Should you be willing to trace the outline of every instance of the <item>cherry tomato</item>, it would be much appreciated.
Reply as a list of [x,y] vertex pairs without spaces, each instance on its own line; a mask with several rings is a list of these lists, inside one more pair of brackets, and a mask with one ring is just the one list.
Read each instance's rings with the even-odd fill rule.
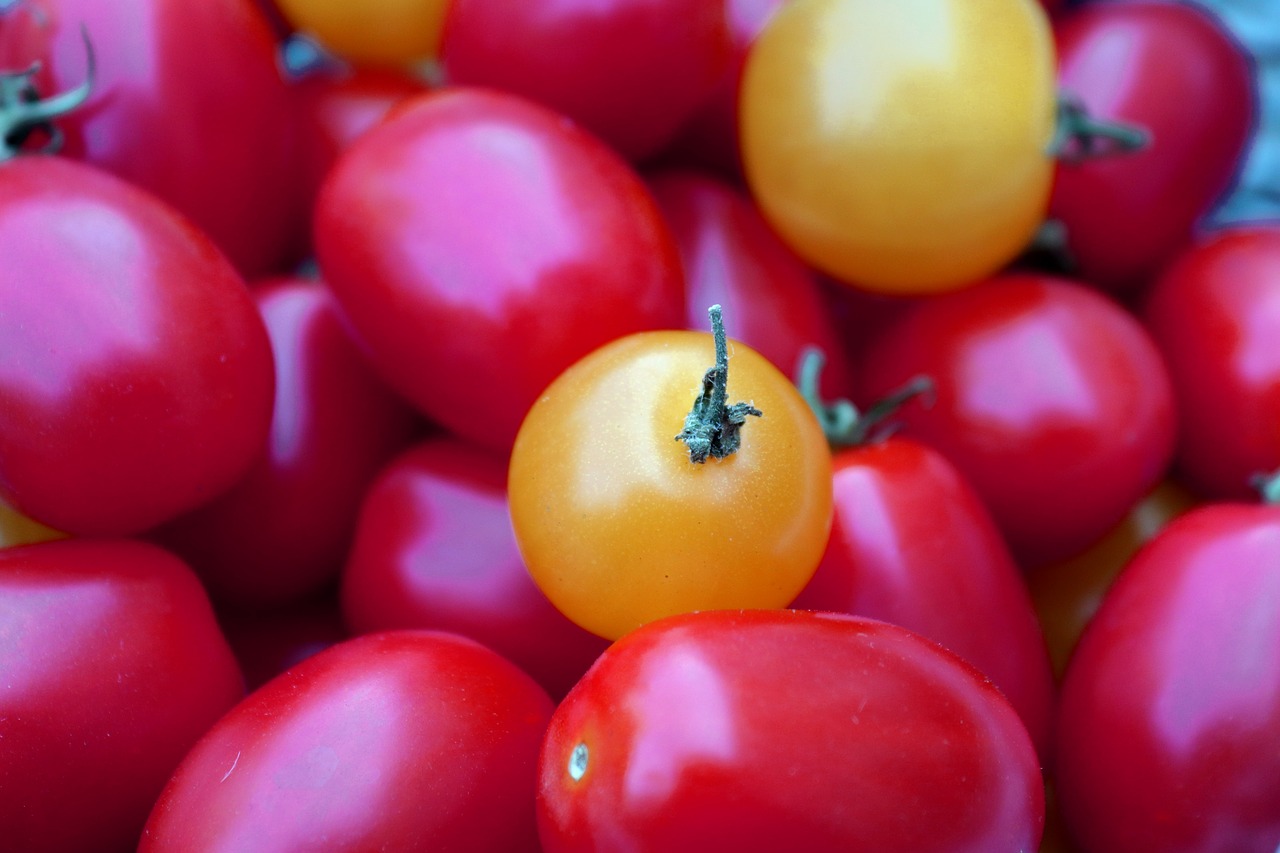
[[555,699],[561,698],[602,652],[607,643],[566,619],[533,583],[519,555],[508,513],[505,458],[450,438],[434,438],[409,449],[387,466],[364,498],[356,538],[342,575],[341,602],[347,625],[358,634],[400,628],[447,630],[468,636],[499,652],[534,676]]
[[711,335],[687,330],[631,334],[600,348],[565,371],[539,397],[521,427],[511,458],[508,483],[512,526],[527,568],[546,596],[574,622],[610,640],[654,618],[691,610],[740,607],[785,607],[810,579],[826,544],[831,516],[831,456],[817,420],[788,379],[753,349],[735,341],[728,364],[728,401],[748,401],[762,415],[743,417],[736,451],[695,463],[692,448],[677,439],[696,401],[705,402],[704,372],[719,361]]
[[442,27],[452,0],[366,0],[358,4],[340,0],[274,0],[279,12],[295,29],[315,38],[332,52],[359,65],[400,66],[434,57],[438,53]]
[[878,400],[921,373],[933,378],[937,395],[929,407],[915,399],[897,414],[903,433],[940,449],[980,493],[1024,569],[1076,555],[1103,536],[1159,481],[1171,459],[1175,432],[1174,402],[1165,366],[1154,344],[1135,318],[1107,297],[1073,280],[1033,274],[1006,274],[964,291],[914,303],[868,346],[863,366],[863,400]]
[[1203,237],[1185,250],[1152,285],[1143,308],[1143,321],[1165,357],[1177,401],[1179,433],[1176,463],[1180,475],[1196,493],[1209,498],[1251,499],[1251,478],[1280,468],[1280,352],[1275,345],[1280,332],[1280,289],[1275,285],[1280,271],[1280,225],[1239,226]]
[[795,608],[848,613],[894,623],[941,643],[988,675],[1014,705],[1041,755],[1047,755],[1054,687],[1046,645],[1019,570],[986,509],[972,488],[940,453],[907,438],[890,437],[882,441],[840,451],[833,460],[834,514],[830,542],[812,579],[791,606]]
[[0,799],[0,836],[6,849],[51,851],[133,851],[151,806],[182,757],[208,727],[243,696],[244,686],[234,657],[218,627],[207,597],[193,573],[175,556],[142,542],[69,540],[0,549]]
[[1142,288],[1191,237],[1194,229],[1229,186],[1238,169],[1254,125],[1254,76],[1246,53],[1210,11],[1190,2],[1088,3],[1059,18],[1054,27],[1059,59],[1058,82],[1063,94],[1079,101],[1094,118],[1131,124],[1147,131],[1148,143],[1130,154],[1059,162],[1049,214],[1066,225],[1067,249],[1081,278],[1116,291]]
[[65,538],[64,534],[28,518],[15,510],[0,499],[0,548]]
[[1047,17],[1034,0],[923,0],[891,4],[878,0],[792,0],[776,12],[751,47],[741,83],[741,145],[747,180],[767,219],[804,259],[843,282],[881,292],[918,293],[956,289],[995,272],[1023,250],[1044,217],[1053,171],[1047,150],[1055,124],[1054,54]]
[[492,87],[522,95],[570,116],[629,158],[638,160],[658,152],[711,93],[730,63],[732,50],[724,0],[613,0],[605,4],[594,0],[451,0],[442,46],[442,61],[448,78],[456,84]]
[[539,831],[546,853],[613,849],[673,851],[875,851],[1034,850],[1043,822],[1043,783],[1033,747],[1011,705],[989,681],[948,651],[898,626],[850,616],[792,611],[714,611],[681,615],[651,623],[613,645],[556,710],[542,750],[538,802]]
[[683,281],[679,256],[659,210],[636,173],[603,144],[554,113],[514,96],[474,89],[456,88],[414,98],[355,144],[336,165],[322,189],[316,212],[316,250],[325,278],[382,375],[432,420],[466,438],[508,452],[524,413],[547,384],[577,359],[618,336],[646,329],[680,327],[683,314]]
[[350,639],[312,656],[260,688],[218,721],[182,762],[154,806],[138,850],[142,853],[171,850],[536,850],[534,807],[537,753],[553,707],[546,694],[528,675],[490,650],[456,635],[431,632],[389,632]]
[[1068,828],[1087,851],[1275,851],[1280,844],[1280,613],[1280,508],[1245,504],[1215,504],[1194,509],[1171,522],[1144,547],[1123,570],[1083,634],[1065,675],[1059,709],[1057,787]]
[[206,237],[149,194],[91,166],[53,157],[25,155],[0,165],[0,244],[5,250],[0,269],[0,477],[0,494],[20,512],[53,528],[76,534],[122,534],[139,532],[200,505],[226,490],[247,470],[262,446],[270,423],[274,375],[269,339],[243,280]]

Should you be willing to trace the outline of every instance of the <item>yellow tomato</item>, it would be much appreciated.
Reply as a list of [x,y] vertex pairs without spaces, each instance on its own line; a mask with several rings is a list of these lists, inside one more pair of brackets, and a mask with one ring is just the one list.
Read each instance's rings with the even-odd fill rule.
[[742,83],[740,133],[745,172],[753,194],[776,231],[808,262],[840,280],[864,289],[889,293],[931,293],[962,287],[1000,269],[1022,251],[1044,218],[1054,168],[1047,149],[1054,133],[1056,106],[1054,54],[1049,21],[1036,0],[790,0],[773,17],[750,49]]
[[810,579],[823,552],[831,524],[831,454],[816,419],[789,380],[758,353],[741,343],[729,343],[728,399],[750,402],[762,415],[745,417],[737,451],[699,463],[691,460],[690,447],[677,439],[713,360],[713,337],[693,331],[658,331],[626,336],[588,355],[554,381],[530,409],[516,439],[509,468],[510,513],[521,553],[534,580],[561,611],[585,628],[611,640],[655,618],[693,610],[786,607]]
[[55,530],[37,522],[20,513],[0,499],[0,548],[65,538],[66,534]]
[[433,58],[437,55],[445,16],[449,0],[295,0],[277,0],[277,7],[286,20],[298,31],[310,35],[335,54],[357,64],[385,66],[404,65]]

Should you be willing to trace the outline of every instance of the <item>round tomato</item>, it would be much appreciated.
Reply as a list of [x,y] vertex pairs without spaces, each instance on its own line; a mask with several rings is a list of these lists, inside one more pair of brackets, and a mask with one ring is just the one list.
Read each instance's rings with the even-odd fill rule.
[[281,14],[295,29],[313,37],[334,53],[359,65],[397,66],[432,58],[437,54],[445,17],[451,0],[363,0],[358,4],[345,0],[273,0]]
[[140,853],[177,850],[472,850],[517,851],[536,850],[535,803],[537,753],[553,707],[545,692],[515,665],[476,643],[453,634],[405,631],[366,635],[340,643],[306,659],[257,690],[220,719],[182,761],[156,803],[143,834]]
[[992,682],[950,652],[898,626],[850,616],[794,611],[715,611],[680,615],[649,624],[614,643],[556,710],[542,750],[538,799],[539,832],[546,853],[600,850],[706,851],[913,851],[1032,851],[1041,837],[1045,793],[1036,754],[1016,713]]
[[1033,0],[923,0],[889,3],[879,0],[791,0],[773,15],[750,49],[742,81],[740,133],[746,178],[764,213],[785,240],[808,262],[848,284],[886,292],[936,292],[964,286],[1001,268],[1022,251],[1044,218],[1054,166],[1047,150],[1055,128],[1054,55],[1047,15]]
[[[737,607],[784,607],[810,579],[826,544],[831,516],[831,457],[817,420],[789,380],[758,353],[741,343],[732,343],[732,359],[721,358],[728,349],[703,332],[667,331],[633,334],[600,348],[565,371],[540,395],[521,427],[509,464],[510,517],[526,566],[547,597],[573,621],[602,636],[613,639],[654,618],[691,610]],[[699,439],[679,440],[694,408],[705,407],[711,424],[709,457]],[[714,374],[723,378],[727,368],[727,387],[708,388]]]

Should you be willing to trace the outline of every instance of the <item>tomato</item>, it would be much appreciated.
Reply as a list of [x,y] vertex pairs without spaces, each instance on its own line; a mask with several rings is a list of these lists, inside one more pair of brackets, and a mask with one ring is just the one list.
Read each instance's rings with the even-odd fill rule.
[[570,622],[546,598],[531,579],[521,559],[511,527],[506,496],[506,458],[450,438],[432,438],[408,450],[386,467],[363,499],[356,538],[342,575],[341,602],[347,625],[358,634],[400,628],[447,630],[468,636],[499,652],[535,677],[554,698],[561,698],[605,648],[606,642]]
[[275,606],[305,597],[336,580],[352,538],[361,497],[384,463],[409,443],[419,428],[418,418],[374,374],[341,322],[333,296],[319,283],[300,279],[279,279],[256,288],[253,294],[272,342],[277,380],[271,427],[252,467],[231,489],[209,503],[170,522],[155,535],[191,563],[219,604],[251,609]]
[[546,853],[610,849],[681,851],[874,850],[879,851],[1034,850],[1043,822],[1043,784],[1034,750],[1012,706],[990,682],[954,655],[900,627],[850,616],[791,611],[719,611],[678,615],[642,627],[614,644],[555,711],[540,758],[539,831]]
[[1054,169],[1046,151],[1055,126],[1054,55],[1045,11],[1031,0],[919,0],[909,3],[885,3],[880,0],[792,0],[775,13],[751,47],[742,79],[740,134],[746,178],[767,219],[804,259],[843,282],[880,292],[921,293],[956,289],[997,271],[1023,250],[1044,217]]
[[0,549],[18,545],[63,538],[65,535],[25,516],[15,510],[3,501],[0,501]]
[[247,277],[279,272],[295,263],[302,251],[308,218],[299,200],[299,121],[290,94],[276,66],[276,37],[253,0],[205,0],[193,3],[152,0],[17,0],[0,4],[0,70],[20,70],[37,61],[42,65],[35,85],[46,98],[77,88],[87,75],[84,34],[94,43],[95,71],[92,93],[84,106],[56,121],[65,136],[64,154],[105,169],[162,197],[206,231]]
[[877,400],[921,373],[933,378],[937,395],[930,406],[912,400],[897,414],[903,433],[938,448],[979,492],[1024,569],[1076,555],[1108,532],[1160,480],[1172,456],[1175,431],[1174,403],[1169,379],[1159,352],[1136,318],[1109,299],[1075,280],[1029,274],[1005,274],[967,290],[913,303],[901,312],[896,322],[868,345],[863,367],[863,400]]
[[1280,271],[1280,226],[1264,223],[1239,226],[1203,237],[1177,257],[1151,287],[1142,310],[1143,320],[1166,360],[1178,407],[1179,436],[1176,463],[1180,475],[1196,493],[1209,498],[1251,499],[1251,478],[1280,468],[1280,355],[1274,343],[1280,331],[1280,293],[1275,280]]
[[77,534],[135,534],[193,508],[225,491],[247,470],[262,446],[270,423],[274,376],[269,339],[243,280],[206,237],[149,194],[99,170],[59,157],[23,156],[0,165],[0,241],[6,261],[0,267],[0,471],[0,494],[20,512],[55,529]]
[[749,402],[761,416],[742,415],[737,450],[731,450],[733,429],[726,430],[724,456],[694,461],[696,440],[678,441],[694,404],[707,401],[703,374],[725,370],[719,343],[707,334],[687,330],[631,334],[596,350],[561,374],[536,401],[522,425],[511,456],[508,481],[511,521],[527,569],[548,598],[575,623],[611,640],[654,618],[691,610],[742,607],[784,607],[811,577],[827,540],[831,516],[831,467],[829,450],[815,417],[788,379],[753,349],[735,341],[727,370],[727,400]]
[[183,761],[156,803],[138,849],[142,852],[196,849],[251,850],[536,850],[534,806],[537,754],[553,706],[545,693],[522,671],[492,651],[456,635],[431,632],[390,632],[349,639],[310,657],[254,692],[216,723]]
[[679,328],[683,314],[683,280],[678,253],[659,211],[636,172],[603,144],[550,111],[511,95],[457,87],[411,100],[346,152],[322,188],[316,211],[315,241],[322,272],[381,375],[429,417],[463,437],[508,452],[525,412],[546,385],[573,362],[613,338],[644,329]]
[[815,575],[791,606],[800,609],[843,612],[895,623],[940,643],[982,670],[1012,702],[1041,755],[1047,755],[1054,688],[1046,646],[1019,570],[978,495],[940,453],[906,438],[892,436],[881,441],[838,451],[833,462],[834,513],[830,540]]
[[282,16],[297,30],[312,36],[334,53],[359,65],[390,66],[404,65],[434,57],[438,51],[444,19],[451,4],[450,0],[366,0],[358,5],[340,0],[274,0]]
[[219,630],[206,595],[192,572],[177,558],[152,545],[133,541],[71,541],[41,543],[0,550],[0,737],[0,837],[7,849],[51,851],[133,851],[150,807],[184,754],[210,725],[243,696],[244,687],[234,656]]
[[1255,115],[1254,75],[1246,52],[1212,14],[1197,4],[1161,2],[1088,3],[1059,18],[1054,28],[1059,58],[1058,83],[1065,96],[1078,100],[1094,118],[1127,123],[1145,129],[1149,142],[1138,151],[1124,155],[1059,162],[1049,212],[1066,227],[1067,248],[1079,277],[1107,288],[1132,291],[1143,287],[1192,236],[1193,231],[1231,184],[1251,136]]
[[447,78],[456,84],[492,87],[521,95],[568,115],[633,161],[657,153],[711,93],[731,61],[732,50],[724,0],[613,0],[605,4],[594,0],[451,0],[442,43],[442,61]]
[[1280,843],[1280,567],[1280,508],[1245,504],[1213,504],[1191,510],[1166,526],[1127,564],[1083,634],[1065,675],[1059,712],[1057,786],[1067,827],[1088,851],[1274,851]]

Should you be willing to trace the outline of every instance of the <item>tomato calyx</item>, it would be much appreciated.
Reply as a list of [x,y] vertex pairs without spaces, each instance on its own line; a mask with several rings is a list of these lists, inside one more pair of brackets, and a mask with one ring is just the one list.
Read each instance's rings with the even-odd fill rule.
[[1280,505],[1280,469],[1267,473],[1259,473],[1250,478],[1250,485],[1259,495],[1262,502],[1268,505]]
[[917,375],[863,412],[847,399],[828,401],[822,399],[819,388],[819,380],[826,356],[818,347],[809,346],[802,352],[796,384],[801,395],[815,415],[829,444],[834,448],[858,447],[883,441],[897,430],[898,425],[888,420],[906,403],[918,397],[927,405],[931,405],[935,395],[935,386],[931,376]]
[[38,61],[21,71],[0,71],[0,162],[12,158],[24,150],[30,138],[38,133],[46,137],[45,143],[38,149],[38,153],[55,153],[62,147],[63,135],[54,120],[73,111],[86,102],[92,91],[95,75],[95,55],[87,32],[82,26],[81,31],[86,51],[86,66],[85,79],[76,88],[43,99],[34,84],[34,77],[42,70]]
[[1150,133],[1144,128],[1136,125],[1104,120],[1092,116],[1078,99],[1066,93],[1059,93],[1054,134],[1046,152],[1061,163],[1074,164],[1094,159],[1135,152],[1147,146],[1150,141]]
[[703,378],[703,387],[684,423],[684,428],[674,439],[687,445],[691,462],[702,465],[709,458],[722,459],[736,452],[742,442],[740,432],[748,416],[760,417],[763,413],[749,403],[743,402],[727,405],[728,358],[726,337],[722,320],[722,307],[718,303],[708,309],[715,347],[715,365],[707,370]]

